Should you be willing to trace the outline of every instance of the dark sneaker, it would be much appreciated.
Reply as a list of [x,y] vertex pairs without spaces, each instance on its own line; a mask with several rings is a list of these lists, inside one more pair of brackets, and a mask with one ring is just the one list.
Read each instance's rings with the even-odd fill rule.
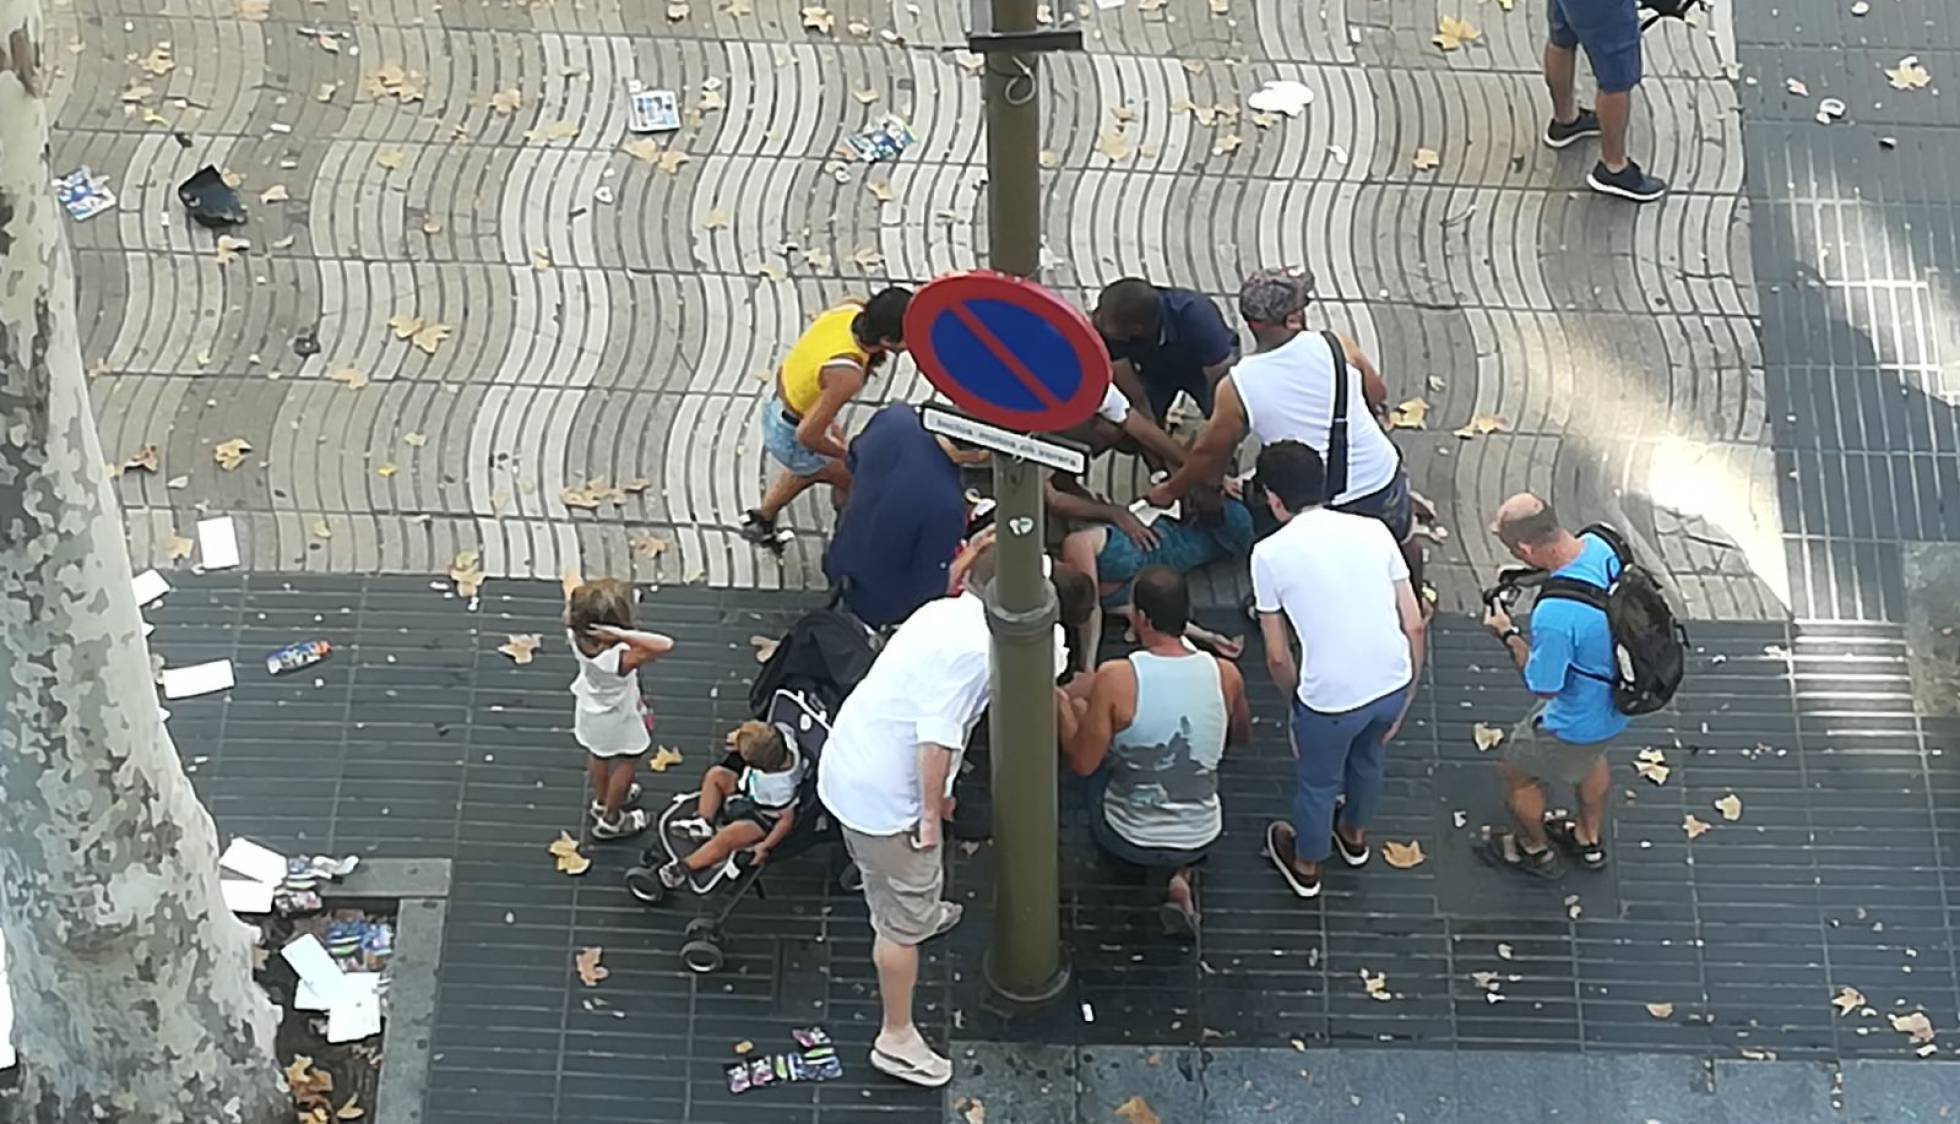
[[1629,161],[1619,172],[1610,172],[1603,163],[1597,163],[1587,177],[1588,184],[1595,191],[1641,203],[1657,200],[1665,194],[1668,186],[1663,180],[1648,174],[1633,161]]
[[739,532],[742,538],[756,545],[774,547],[778,544],[778,528],[775,520],[764,518],[758,509],[750,509],[744,513]]
[[1555,149],[1562,149],[1584,139],[1598,136],[1602,130],[1594,110],[1581,108],[1573,122],[1563,123],[1554,120],[1549,123],[1544,134],[1544,144]]

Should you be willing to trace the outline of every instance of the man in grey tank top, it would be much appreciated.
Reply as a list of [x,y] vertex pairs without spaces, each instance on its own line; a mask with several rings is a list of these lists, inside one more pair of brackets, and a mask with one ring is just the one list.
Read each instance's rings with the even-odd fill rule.
[[1073,772],[1091,778],[1090,827],[1098,846],[1116,859],[1146,868],[1164,879],[1166,897],[1159,910],[1168,934],[1185,937],[1195,936],[1199,916],[1192,888],[1192,867],[1202,862],[1223,829],[1216,774],[1226,745],[1249,741],[1251,717],[1241,675],[1232,663],[1192,648],[1183,638],[1190,613],[1190,595],[1182,575],[1169,568],[1155,565],[1138,573],[1132,587],[1133,619],[1142,648],[1125,659],[1108,661],[1069,687],[1078,717],[1061,748]]

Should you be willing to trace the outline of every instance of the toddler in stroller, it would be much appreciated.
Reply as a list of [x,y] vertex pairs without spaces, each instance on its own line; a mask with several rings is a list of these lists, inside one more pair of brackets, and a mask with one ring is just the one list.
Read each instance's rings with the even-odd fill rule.
[[776,690],[763,721],[744,723],[731,739],[736,751],[708,771],[700,793],[681,793],[659,814],[655,842],[624,878],[630,894],[646,904],[657,905],[678,889],[706,896],[728,881],[734,887],[720,907],[688,923],[681,952],[684,965],[698,973],[715,972],[724,962],[721,927],[752,886],[757,886],[763,870],[761,859],[788,860],[824,841],[837,842],[839,831],[817,797],[815,779],[829,725],[824,712],[802,692]]
[[746,848],[751,863],[759,866],[793,829],[797,816],[798,795],[808,767],[786,730],[767,722],[751,720],[738,727],[729,737],[730,751],[723,760],[707,769],[696,807],[696,817],[672,820],[669,826],[676,833],[701,842],[691,853],[662,865],[656,873],[666,890],[678,889],[687,881],[724,864],[730,857]]

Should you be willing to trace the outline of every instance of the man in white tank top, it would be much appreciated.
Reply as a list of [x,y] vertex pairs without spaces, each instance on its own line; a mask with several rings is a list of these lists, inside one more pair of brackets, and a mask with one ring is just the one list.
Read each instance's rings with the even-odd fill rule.
[[1197,483],[1221,479],[1235,449],[1249,432],[1263,447],[1285,440],[1299,441],[1318,452],[1328,465],[1329,509],[1376,518],[1387,525],[1420,582],[1420,550],[1412,541],[1414,518],[1407,478],[1400,456],[1379,417],[1387,397],[1386,385],[1358,345],[1334,332],[1308,332],[1304,326],[1304,311],[1312,296],[1313,278],[1305,271],[1265,270],[1250,275],[1242,286],[1238,305],[1258,348],[1220,381],[1213,410],[1181,469],[1145,496],[1154,506],[1168,506]]

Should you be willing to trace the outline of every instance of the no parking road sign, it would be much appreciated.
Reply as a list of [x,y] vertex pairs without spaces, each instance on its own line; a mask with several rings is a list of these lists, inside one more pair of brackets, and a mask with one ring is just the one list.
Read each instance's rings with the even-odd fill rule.
[[1089,420],[1101,403],[1109,384],[1109,356],[1099,334],[1081,312],[1051,292],[1031,282],[987,271],[976,271],[942,277],[925,285],[912,300],[905,319],[905,337],[915,362],[934,387],[974,418],[1025,434],[1066,430]]

